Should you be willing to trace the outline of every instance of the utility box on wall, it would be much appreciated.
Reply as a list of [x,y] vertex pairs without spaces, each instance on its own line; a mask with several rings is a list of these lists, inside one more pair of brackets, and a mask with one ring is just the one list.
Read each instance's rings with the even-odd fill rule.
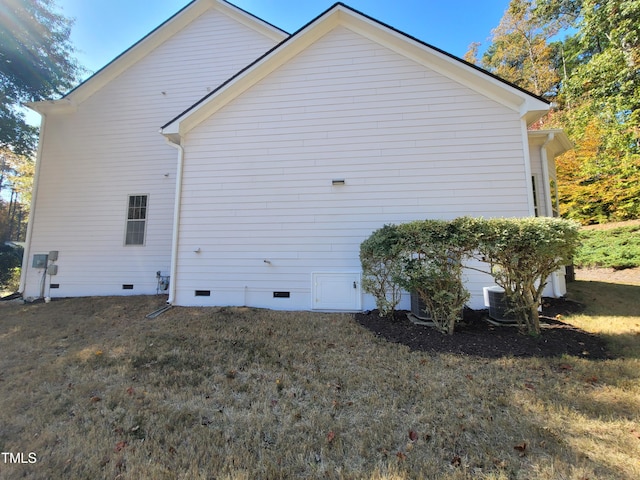
[[32,267],[35,268],[40,269],[44,269],[47,267],[48,259],[48,255],[46,254],[34,254],[32,263]]

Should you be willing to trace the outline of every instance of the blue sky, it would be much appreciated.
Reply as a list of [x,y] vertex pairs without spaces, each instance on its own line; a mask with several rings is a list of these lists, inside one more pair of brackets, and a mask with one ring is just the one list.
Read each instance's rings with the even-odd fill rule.
[[[486,43],[492,29],[497,26],[510,0],[344,0],[346,4],[366,14],[448,52],[461,57],[472,42]],[[71,39],[77,49],[80,62],[92,73],[101,68],[187,4],[190,0],[55,0],[64,15],[75,19]],[[233,4],[291,33],[304,25],[335,3],[333,0],[231,0]]]

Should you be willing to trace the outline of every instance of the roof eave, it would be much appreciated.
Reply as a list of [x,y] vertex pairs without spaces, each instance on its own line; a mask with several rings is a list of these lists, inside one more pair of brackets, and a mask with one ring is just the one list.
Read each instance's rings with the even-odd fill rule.
[[24,103],[24,106],[42,115],[53,113],[70,113],[77,110],[77,105],[71,98],[66,97],[56,100],[45,100],[41,101]]
[[346,6],[344,7],[357,15],[352,17],[349,28],[371,39],[382,43],[389,48],[478,92],[498,102],[519,113],[526,121],[529,126],[547,113],[550,107],[550,102],[498,77],[491,73],[407,34]]
[[185,133],[211,115],[226,103],[274,70],[339,24],[344,26],[444,75],[467,86],[515,111],[530,125],[548,112],[550,106],[549,102],[467,62],[395,29],[341,3],[337,3],[223,84],[162,127],[162,133],[172,131]]
[[550,103],[545,103],[541,101],[533,101],[525,100],[521,106],[521,116],[525,121],[528,127],[534,123],[539,120],[547,114],[551,108]]
[[541,145],[546,144],[553,157],[555,157],[573,149],[574,145],[573,144],[565,132],[561,129],[547,129],[543,130],[532,130],[528,132],[529,139],[533,139]]

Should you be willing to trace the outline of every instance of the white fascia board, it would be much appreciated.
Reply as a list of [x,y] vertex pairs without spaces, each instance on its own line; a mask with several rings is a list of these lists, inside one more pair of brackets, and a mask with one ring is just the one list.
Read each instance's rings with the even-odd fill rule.
[[530,124],[545,114],[550,108],[549,104],[530,95],[486,73],[406,35],[363,16],[350,14],[344,26],[384,46],[477,92],[499,103],[516,112]]
[[548,113],[551,108],[551,105],[531,97],[528,98],[525,98],[524,102],[521,104],[520,109],[521,118],[525,119],[528,127],[538,120]]
[[289,34],[278,28],[270,24],[255,17],[232,4],[225,1],[213,0],[208,0],[214,3],[217,9],[242,24],[260,33],[274,41],[279,43],[288,37]]
[[214,6],[211,0],[197,0],[190,4],[168,21],[160,26],[97,72],[65,97],[69,97],[77,104],[81,103],[147,55],[200,16]]
[[474,90],[518,113],[529,125],[548,111],[548,104],[486,73],[481,71],[406,35],[358,13],[338,3],[333,8],[329,10],[224,84],[167,125],[160,131],[164,134],[185,134],[243,92],[298,54],[337,26],[343,26],[402,55]]
[[74,112],[77,108],[77,104],[71,99],[66,97],[58,100],[48,100],[33,102],[28,102],[23,105],[40,114],[44,115],[54,113],[60,113],[62,114]]

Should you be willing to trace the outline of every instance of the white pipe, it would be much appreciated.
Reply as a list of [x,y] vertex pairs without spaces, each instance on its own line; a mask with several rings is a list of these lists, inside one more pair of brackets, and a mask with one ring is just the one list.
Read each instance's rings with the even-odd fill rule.
[[184,149],[181,144],[172,141],[166,136],[167,143],[178,150],[178,160],[176,176],[176,183],[174,205],[174,216],[172,238],[171,263],[169,285],[169,297],[167,303],[171,306],[175,300],[176,292],[177,269],[179,240],[180,218],[183,176],[184,154]]
[[23,256],[20,279],[19,292],[24,295],[26,284],[26,278],[29,265],[29,259],[31,252],[31,244],[33,232],[33,226],[35,221],[36,203],[41,169],[43,148],[46,124],[46,114],[39,112],[41,117],[38,146],[36,157],[36,163],[32,191],[32,195],[29,215],[25,240],[25,246]]

